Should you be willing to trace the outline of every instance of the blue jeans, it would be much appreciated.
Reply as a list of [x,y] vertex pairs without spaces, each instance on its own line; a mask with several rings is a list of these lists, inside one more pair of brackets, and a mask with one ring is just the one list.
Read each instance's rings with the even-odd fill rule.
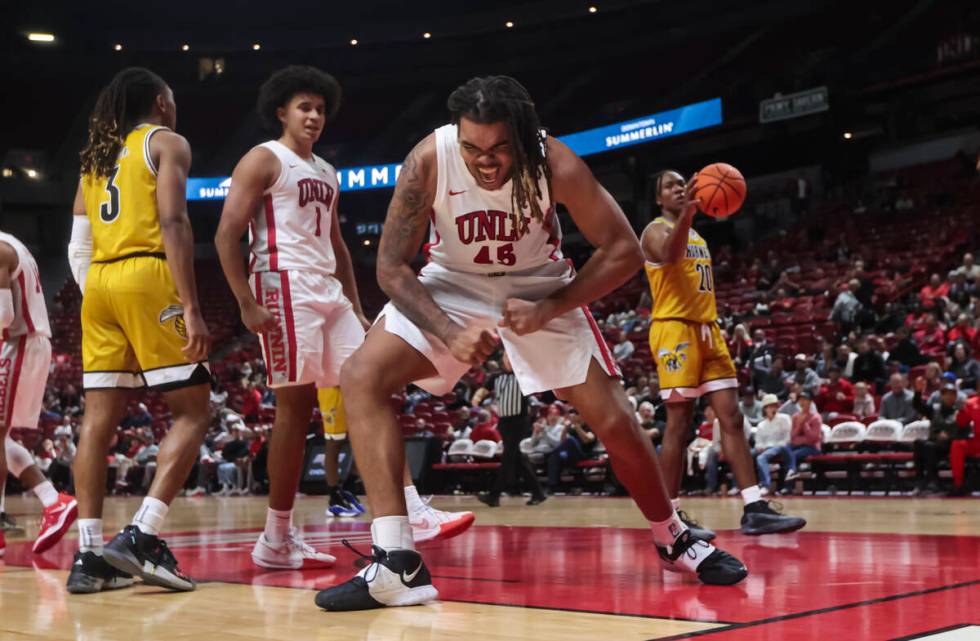
[[552,490],[558,486],[562,469],[566,466],[571,466],[585,458],[585,454],[579,441],[574,437],[567,437],[560,446],[547,455],[548,488]]
[[219,482],[222,486],[229,487],[237,487],[237,465],[233,462],[223,462],[218,464],[217,471]]
[[795,469],[796,465],[810,456],[821,454],[821,450],[809,445],[793,446],[792,448],[792,452],[794,459],[793,469]]
[[758,454],[756,458],[756,462],[760,486],[767,488],[771,485],[772,481],[769,466],[771,458],[781,457],[787,470],[794,470],[796,465],[795,458],[792,451],[789,446],[785,445],[771,447]]
[[719,466],[720,448],[712,446],[707,449],[705,469],[706,488],[708,492],[713,493],[717,491],[719,479]]

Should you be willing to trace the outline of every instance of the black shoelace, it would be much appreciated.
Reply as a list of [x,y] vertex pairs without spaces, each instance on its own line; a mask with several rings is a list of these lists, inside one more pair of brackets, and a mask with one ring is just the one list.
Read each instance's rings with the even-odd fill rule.
[[173,568],[179,572],[176,559],[164,540],[158,538],[156,544],[152,549],[148,556],[153,563],[158,566],[162,565]]
[[682,510],[678,510],[677,513],[680,520],[690,527],[700,527],[700,523],[689,516],[686,512]]
[[372,582],[377,575],[381,562],[387,558],[387,553],[384,549],[372,544],[372,555],[365,554],[353,546],[347,539],[343,539],[341,543],[359,557],[354,563],[356,569],[361,570],[366,567],[375,566],[373,573],[369,570],[365,573],[364,580],[368,583]]
[[710,545],[695,535],[690,530],[686,530],[677,537],[672,545],[666,548],[668,561],[676,561],[681,555],[686,553],[691,559],[697,558],[697,553],[690,548],[699,543],[705,546]]

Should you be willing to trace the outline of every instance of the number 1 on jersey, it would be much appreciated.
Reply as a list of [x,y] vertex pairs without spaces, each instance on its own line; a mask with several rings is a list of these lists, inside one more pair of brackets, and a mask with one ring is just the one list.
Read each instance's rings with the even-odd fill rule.
[[321,211],[319,207],[315,207],[316,215],[316,219],[315,236],[320,238],[321,234]]

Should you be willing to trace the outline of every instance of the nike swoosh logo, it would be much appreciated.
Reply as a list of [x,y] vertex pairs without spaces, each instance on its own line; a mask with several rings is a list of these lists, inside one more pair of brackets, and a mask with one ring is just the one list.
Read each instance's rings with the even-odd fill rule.
[[403,583],[407,584],[411,582],[419,573],[423,566],[421,560],[419,566],[410,574],[406,574],[403,570],[402,577]]
[[465,190],[457,191],[449,190],[449,195],[452,196],[458,195],[464,193],[469,190]]
[[298,166],[294,164],[288,164],[289,168],[294,168]]

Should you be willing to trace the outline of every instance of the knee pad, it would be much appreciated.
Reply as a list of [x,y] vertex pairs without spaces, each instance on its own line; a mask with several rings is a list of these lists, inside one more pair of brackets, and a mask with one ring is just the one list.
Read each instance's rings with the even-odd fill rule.
[[23,471],[34,464],[34,460],[28,450],[19,443],[7,436],[5,439],[6,457],[7,465],[10,473],[19,478]]

